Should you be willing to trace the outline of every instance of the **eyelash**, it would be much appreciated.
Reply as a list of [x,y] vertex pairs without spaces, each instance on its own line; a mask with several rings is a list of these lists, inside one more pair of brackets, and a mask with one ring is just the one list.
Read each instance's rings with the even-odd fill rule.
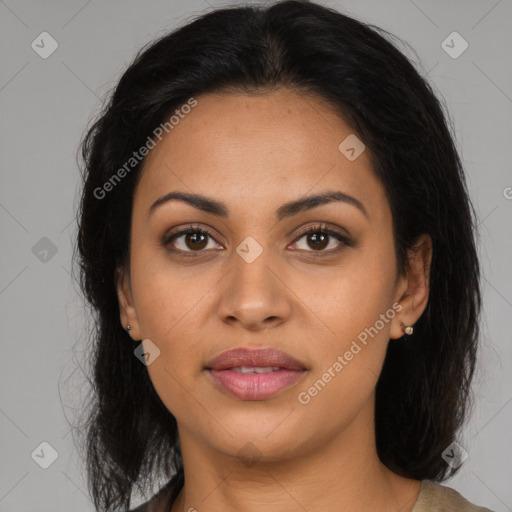
[[[171,249],[168,247],[171,242],[182,235],[193,234],[202,234],[215,240],[209,231],[198,226],[190,225],[188,227],[169,236],[165,236],[162,242],[163,247],[169,252],[174,253],[178,253],[186,257],[196,257],[198,253],[204,252],[204,250],[194,251],[186,251]],[[302,238],[310,234],[322,234],[332,236],[342,243],[342,246],[350,246],[352,245],[349,239],[345,236],[337,231],[330,229],[327,225],[323,224],[310,227],[299,234],[295,240],[291,243],[296,243]],[[324,250],[318,251],[311,250],[306,252],[316,253],[315,257],[320,257],[333,254],[339,252],[343,247],[327,251]]]

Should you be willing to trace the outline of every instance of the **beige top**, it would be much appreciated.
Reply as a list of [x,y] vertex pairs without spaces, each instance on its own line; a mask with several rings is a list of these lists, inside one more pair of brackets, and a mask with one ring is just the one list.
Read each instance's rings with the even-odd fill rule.
[[[419,494],[417,499],[411,512],[492,512],[490,509],[472,504],[468,501],[460,494],[452,488],[427,480],[422,480]],[[127,512],[164,512],[169,509],[167,503],[167,493],[158,493],[150,499],[150,500],[136,508]]]
[[419,495],[411,512],[493,512],[486,508],[475,505],[466,500],[463,496],[453,489],[449,487],[427,480],[422,480]]

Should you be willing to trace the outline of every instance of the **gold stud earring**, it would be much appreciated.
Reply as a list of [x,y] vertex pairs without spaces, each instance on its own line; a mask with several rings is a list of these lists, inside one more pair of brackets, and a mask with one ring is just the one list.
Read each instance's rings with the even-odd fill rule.
[[402,321],[401,323],[402,329],[404,333],[404,334],[408,335],[412,335],[414,330],[413,327],[414,326],[406,326]]

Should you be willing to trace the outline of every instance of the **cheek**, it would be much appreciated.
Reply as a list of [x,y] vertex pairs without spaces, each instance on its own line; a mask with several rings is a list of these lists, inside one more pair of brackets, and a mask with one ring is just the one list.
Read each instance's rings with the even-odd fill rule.
[[159,356],[147,368],[155,390],[170,412],[181,417],[190,407],[190,396],[191,382],[200,374],[202,360],[198,356],[207,340],[202,334],[200,311],[211,285],[207,279],[199,277],[193,280],[185,281],[178,270],[172,271],[146,265],[136,273],[134,264],[134,274],[138,277],[132,284],[136,301],[137,318],[143,339],[149,338],[160,350]]
[[351,287],[349,281],[339,280],[345,285],[343,291],[331,289],[331,297],[337,299],[323,312],[322,319],[336,335],[317,336],[314,350],[315,364],[310,374],[297,391],[295,399],[308,421],[314,426],[318,422],[312,418],[324,418],[319,423],[327,422],[321,429],[344,428],[367,403],[375,389],[383,364],[389,339],[390,323],[395,314],[394,309],[388,305],[386,289],[376,286],[370,291],[366,286],[363,293],[358,294],[359,286]]
[[[317,363],[307,385],[303,386],[303,390],[320,379],[319,387],[326,383],[330,391],[325,394],[322,390],[323,399],[317,400],[318,404],[342,398],[348,402],[357,402],[366,398],[375,385],[383,363],[388,343],[391,323],[396,313],[392,303],[393,299],[395,277],[393,248],[377,250],[378,245],[374,243],[375,251],[355,251],[343,261],[343,265],[329,270],[322,279],[315,279],[315,292],[308,295],[307,288],[311,290],[313,281],[304,280],[302,289],[297,295],[311,297],[308,305],[315,314],[308,317],[321,327],[322,335],[317,335],[315,342],[315,356]],[[315,320],[315,316],[322,321]]]
[[140,249],[132,258],[132,286],[139,325],[143,336],[167,343],[168,339],[175,337],[177,332],[184,329],[194,321],[194,309],[199,306],[215,283],[214,275],[210,272],[205,271],[206,267],[194,267],[189,266],[185,268],[165,254],[165,249]]
[[[391,308],[394,294],[394,254],[390,252],[351,250],[339,265],[326,269],[312,277],[303,277],[297,281],[293,287],[299,297],[306,297],[305,302],[318,319],[318,325],[323,327],[330,343],[335,342],[342,346],[354,339],[367,328],[373,326],[380,316]],[[388,331],[389,321],[383,327],[379,322],[379,330]]]
[[198,357],[208,340],[204,335],[202,323],[204,319],[204,306],[208,298],[208,293],[214,285],[216,281],[205,273],[198,272],[196,277],[184,279],[184,273],[176,266],[172,267],[168,262],[163,264],[155,260],[141,259],[133,261],[133,277],[132,285],[141,337],[145,339],[149,338],[160,350],[159,356],[148,368],[151,379],[158,393],[170,409],[187,396],[180,398],[180,383],[185,383],[198,375],[202,368],[202,359]]

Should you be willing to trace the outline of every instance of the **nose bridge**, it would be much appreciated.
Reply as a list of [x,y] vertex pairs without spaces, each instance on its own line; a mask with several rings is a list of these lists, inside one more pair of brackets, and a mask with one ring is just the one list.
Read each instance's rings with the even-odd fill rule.
[[270,248],[249,235],[238,245],[231,255],[230,262],[231,270],[225,281],[219,306],[219,313],[224,319],[233,317],[245,324],[257,325],[272,317],[283,317],[287,314],[289,305],[286,296],[286,292],[282,284],[276,276],[278,270],[272,268],[275,259]]

